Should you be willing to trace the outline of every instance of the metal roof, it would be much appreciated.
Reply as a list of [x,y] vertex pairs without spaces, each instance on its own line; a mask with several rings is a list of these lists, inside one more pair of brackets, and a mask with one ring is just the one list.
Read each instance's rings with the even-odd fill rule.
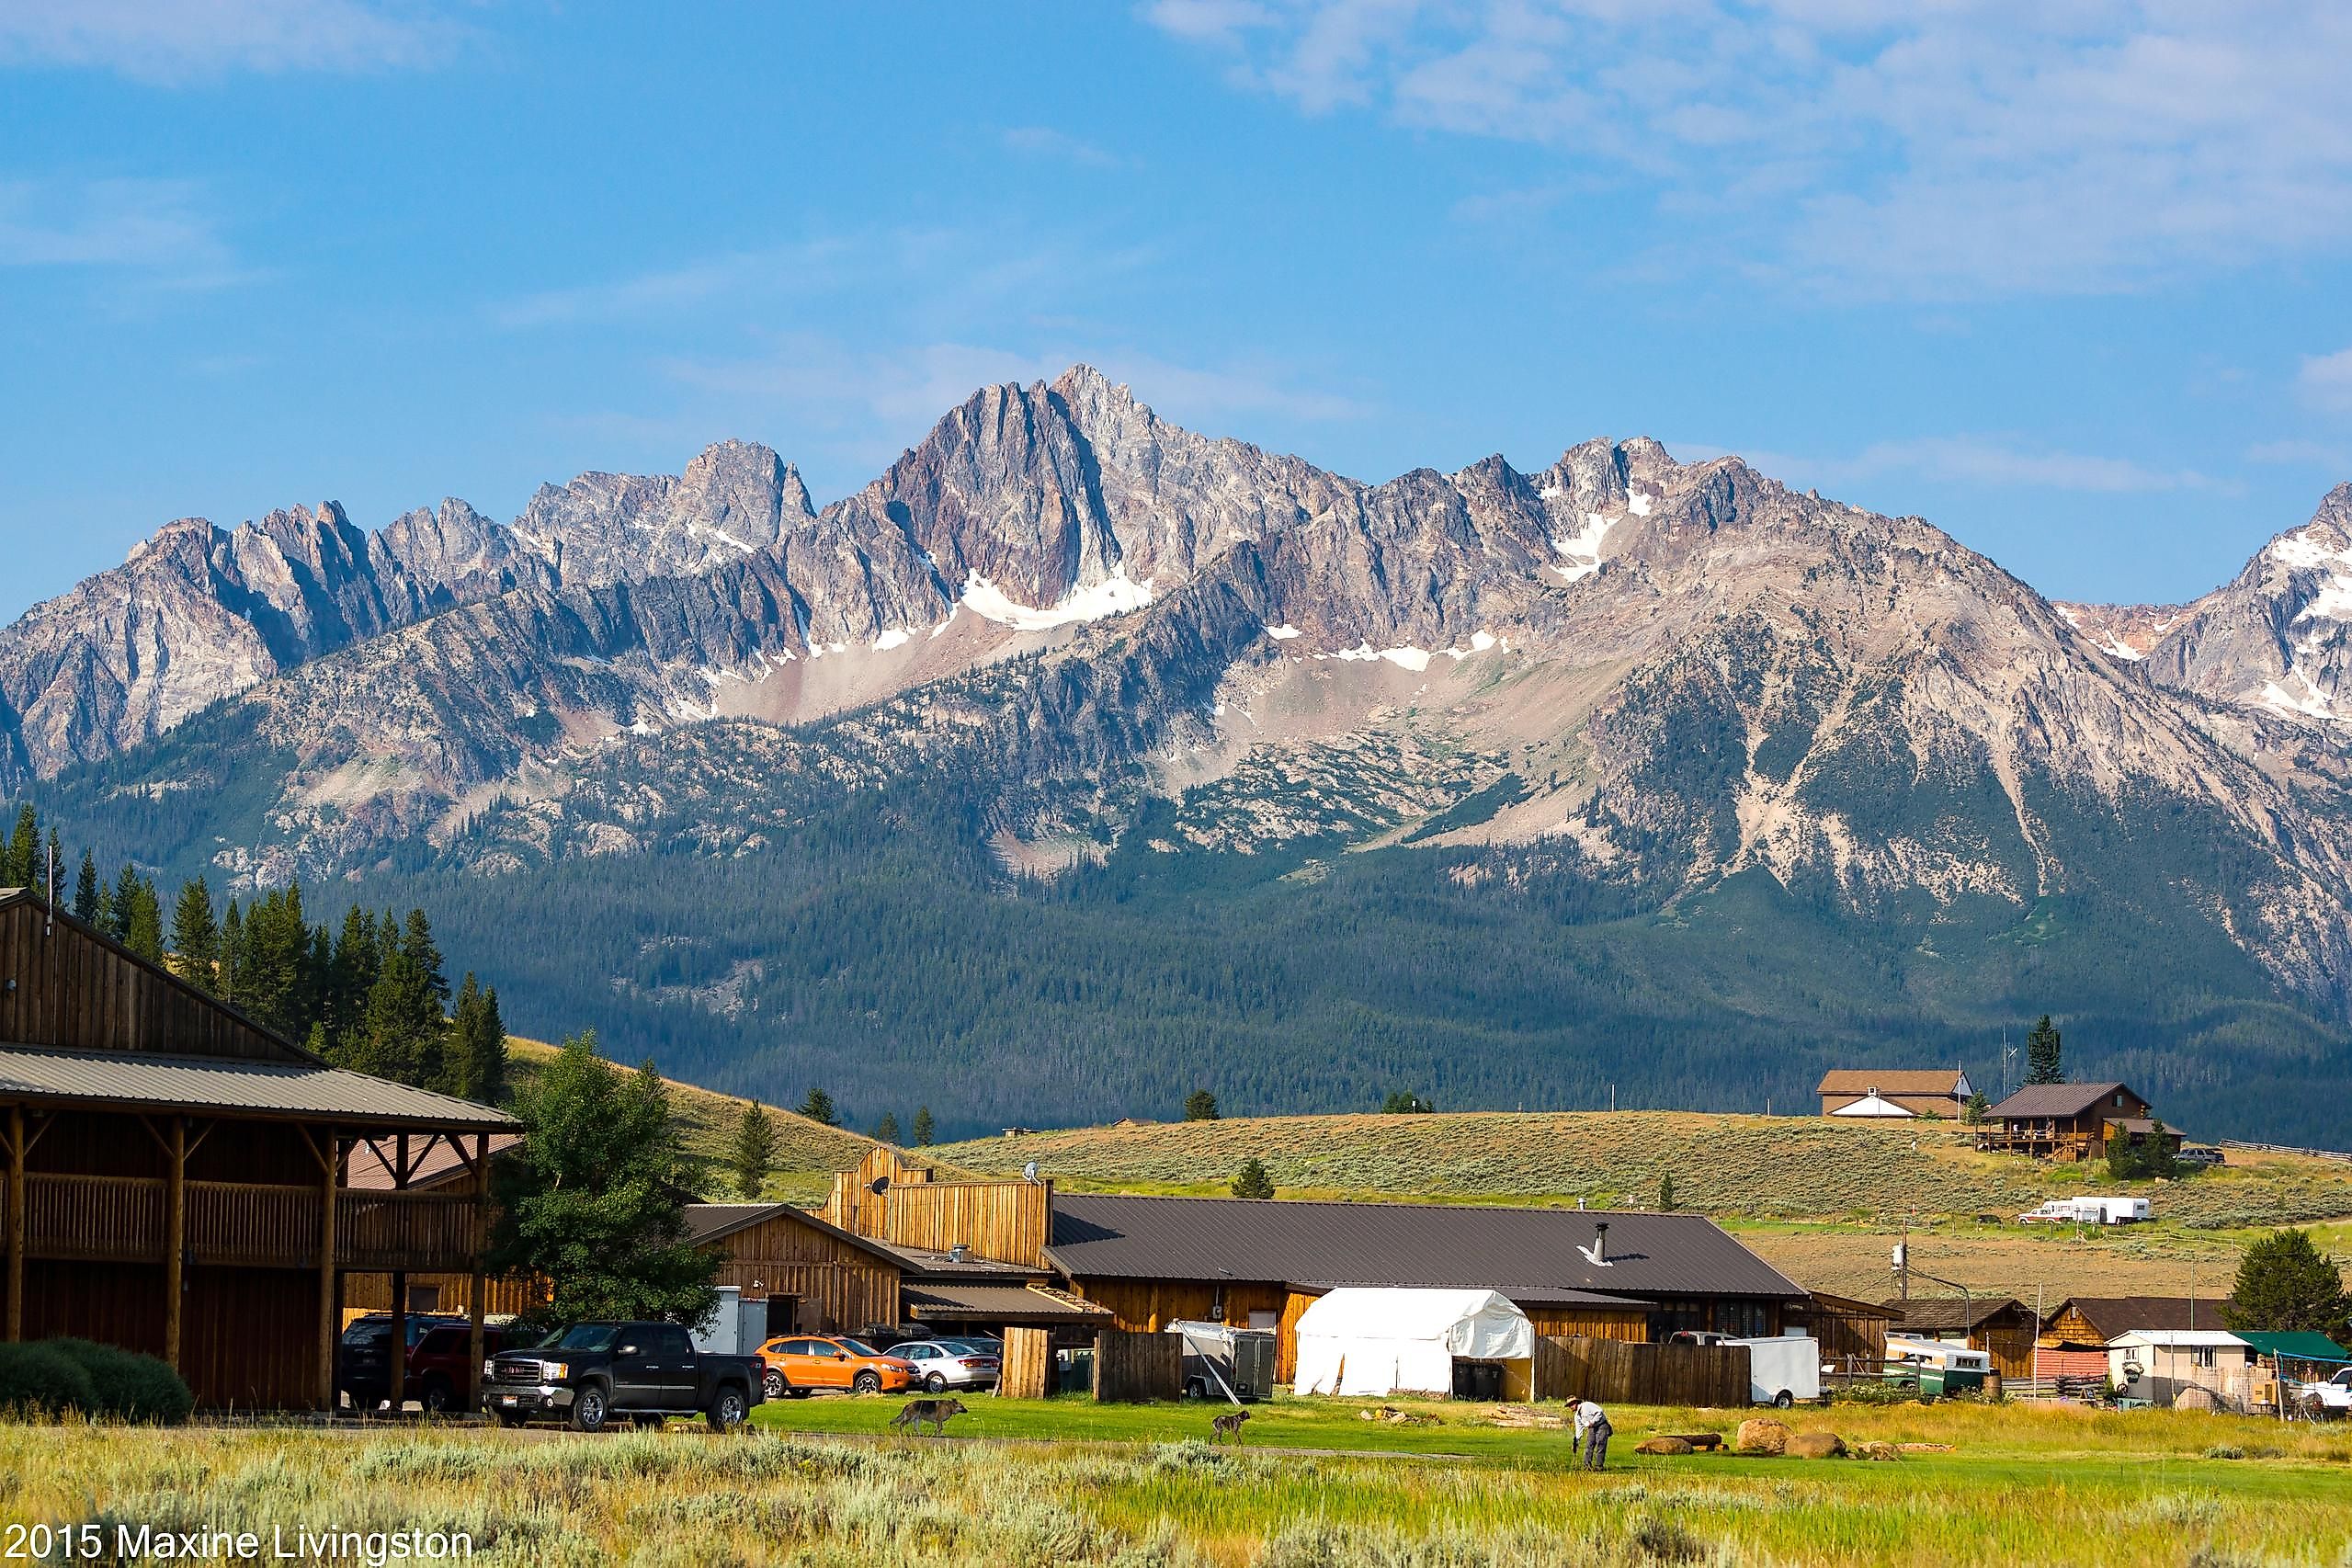
[[2014,1297],[1990,1294],[1966,1298],[1951,1297],[1915,1298],[1908,1301],[1889,1301],[1881,1308],[1903,1324],[1905,1331],[1972,1330],[1989,1320],[2013,1309],[2023,1311],[2030,1321],[2032,1311]]
[[[1804,1290],[1702,1216],[1622,1211],[1589,1212],[1530,1208],[1055,1194],[1048,1260],[1072,1278],[1130,1278],[1497,1289],[1587,1292],[1647,1299],[1713,1295],[1801,1299]],[[1605,1223],[1608,1227],[1603,1266],[1583,1256]]]
[[[419,1156],[407,1190],[426,1190],[472,1175],[459,1151],[445,1141]],[[375,1148],[364,1142],[351,1152],[346,1186],[358,1190],[394,1190],[393,1174]],[[521,1132],[498,1132],[487,1137],[487,1152],[494,1159],[522,1143]]]
[[1901,1095],[1951,1097],[1964,1075],[1959,1069],[1838,1069],[1825,1072],[1815,1092],[1822,1096],[1851,1095],[1858,1097],[1873,1090],[1891,1096]]
[[1074,1322],[1110,1321],[1113,1316],[1108,1310],[1056,1291],[1022,1285],[928,1281],[903,1285],[900,1298],[905,1314],[926,1321],[960,1318],[1001,1321],[1026,1318]]
[[2136,1101],[2142,1099],[2120,1082],[2093,1084],[2028,1085],[1993,1107],[1989,1114],[1995,1119],[2009,1119],[2076,1116],[2116,1092],[2124,1092]]
[[2246,1343],[2234,1334],[2221,1330],[2154,1329],[2135,1329],[2116,1336],[2109,1341],[2110,1346],[2137,1344],[2165,1347],[2203,1347],[2246,1346]]
[[2104,1343],[2127,1332],[2153,1329],[2187,1329],[2194,1324],[2209,1327],[2221,1324],[2230,1301],[2216,1298],[2155,1297],[2100,1298],[2071,1297],[2054,1305],[2044,1321],[2045,1330],[2070,1308],[2081,1316]]
[[509,1131],[521,1125],[507,1113],[455,1097],[324,1065],[178,1055],[85,1051],[0,1044],[0,1101],[243,1113],[251,1116],[448,1131]]
[[2327,1335],[2314,1331],[2278,1331],[2237,1330],[2235,1335],[2261,1355],[2283,1356],[2290,1359],[2338,1362],[2352,1360],[2352,1354]]

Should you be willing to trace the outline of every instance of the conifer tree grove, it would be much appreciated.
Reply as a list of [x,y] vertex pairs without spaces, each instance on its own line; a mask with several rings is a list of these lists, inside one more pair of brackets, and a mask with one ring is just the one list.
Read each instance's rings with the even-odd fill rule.
[[2283,1228],[2249,1244],[2244,1256],[2223,1316],[2231,1328],[2255,1331],[2309,1331],[2327,1335],[2341,1342],[2352,1329],[2352,1302],[2336,1263],[2318,1251],[2307,1231]]

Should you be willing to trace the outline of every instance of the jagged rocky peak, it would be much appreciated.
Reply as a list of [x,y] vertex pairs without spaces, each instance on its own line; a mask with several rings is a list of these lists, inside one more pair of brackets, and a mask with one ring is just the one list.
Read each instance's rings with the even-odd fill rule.
[[802,525],[813,516],[799,472],[764,445],[729,440],[707,449],[679,476],[585,472],[562,486],[542,485],[509,529],[516,548],[537,558],[568,588],[697,574],[775,545],[788,525]]

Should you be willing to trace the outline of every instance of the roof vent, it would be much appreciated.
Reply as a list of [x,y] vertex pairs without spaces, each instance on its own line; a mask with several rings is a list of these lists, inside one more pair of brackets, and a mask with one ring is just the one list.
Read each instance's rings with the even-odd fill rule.
[[971,1261],[971,1256],[970,1247],[964,1244],[957,1244],[951,1246],[948,1255],[950,1261],[960,1264]]

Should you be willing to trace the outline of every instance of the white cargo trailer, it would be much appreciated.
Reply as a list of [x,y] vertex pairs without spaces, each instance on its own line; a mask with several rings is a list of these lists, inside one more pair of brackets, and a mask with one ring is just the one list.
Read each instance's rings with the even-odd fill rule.
[[1744,1346],[1749,1351],[1750,1403],[1787,1407],[1798,1401],[1818,1401],[1821,1395],[1822,1356],[1818,1341],[1809,1335],[1785,1335],[1777,1336],[1725,1339],[1721,1343]]

